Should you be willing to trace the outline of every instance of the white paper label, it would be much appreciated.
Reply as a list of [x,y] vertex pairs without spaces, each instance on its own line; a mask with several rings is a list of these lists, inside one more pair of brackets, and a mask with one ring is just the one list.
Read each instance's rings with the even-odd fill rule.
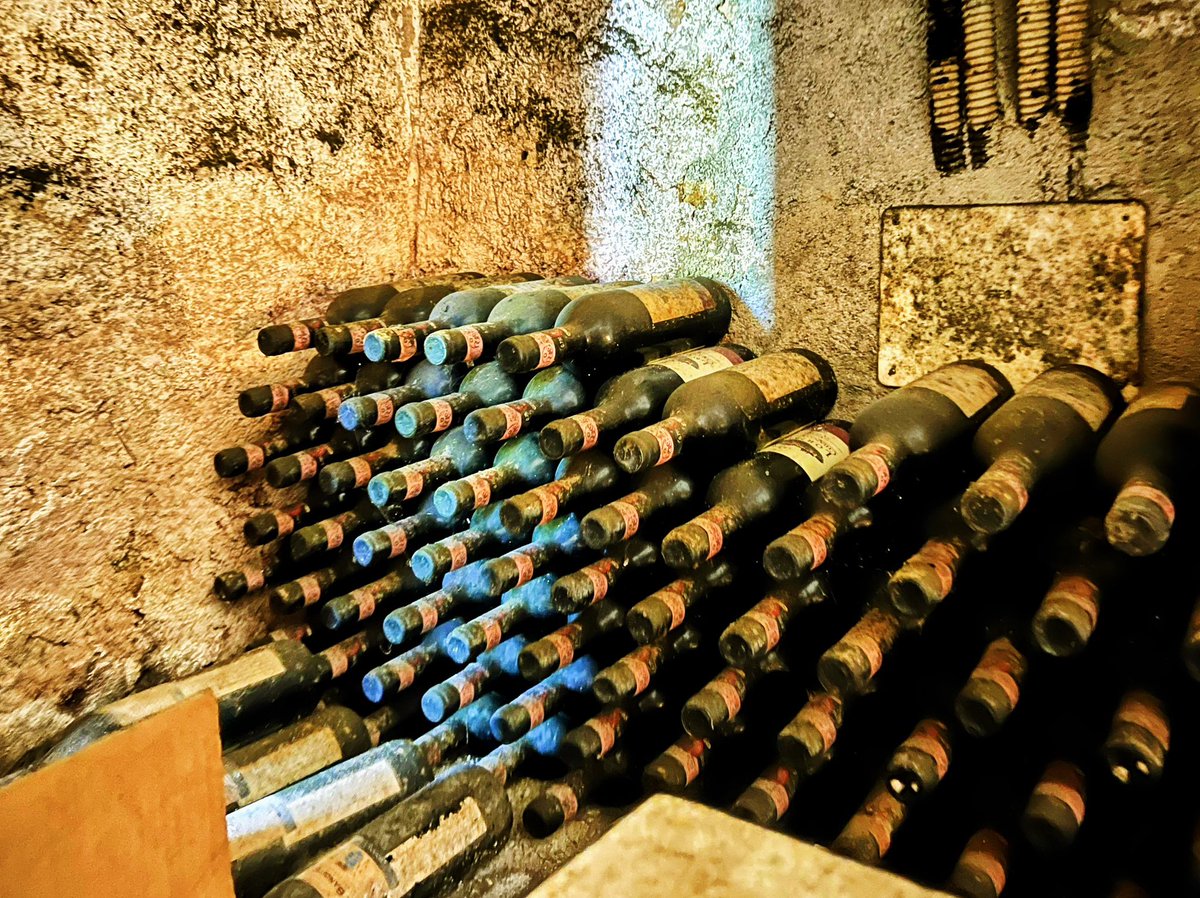
[[736,366],[736,371],[756,386],[769,404],[820,380],[820,374],[815,365],[805,356],[791,352],[781,352],[767,355]]
[[725,369],[742,362],[741,358],[730,350],[717,347],[688,351],[657,360],[646,367],[665,368],[675,373],[686,383],[708,374]]
[[280,747],[258,759],[247,764],[238,771],[248,794],[239,803],[246,804],[271,794],[335,763],[342,759],[342,748],[332,730],[325,726]]
[[715,307],[715,302],[707,290],[695,283],[685,280],[629,286],[623,289],[637,298],[645,308],[652,322],[656,324],[661,322],[674,320],[705,312]]
[[962,364],[945,367],[926,374],[909,384],[933,391],[953,402],[967,418],[971,418],[990,402],[999,394],[1000,386],[988,372],[975,366]]
[[1020,395],[1043,397],[1054,399],[1067,405],[1079,414],[1093,431],[1098,431],[1111,410],[1111,402],[1100,387],[1085,376],[1070,370],[1050,370],[1042,374],[1023,389]]
[[849,455],[849,446],[846,437],[823,427],[812,427],[793,430],[763,447],[760,451],[781,454],[793,461],[807,474],[810,480],[815,481],[831,468]]
[[474,798],[466,797],[458,809],[441,819],[434,828],[405,841],[388,852],[391,870],[398,883],[392,890],[396,895],[406,895],[417,885],[427,880],[458,857],[469,851],[487,832],[486,820]]
[[386,872],[362,846],[360,838],[354,838],[326,854],[295,876],[296,880],[304,882],[324,898],[384,898],[390,891]]
[[391,764],[386,759],[368,765],[313,791],[298,797],[288,805],[288,812],[295,827],[284,835],[284,844],[289,847],[316,832],[401,792],[401,785]]

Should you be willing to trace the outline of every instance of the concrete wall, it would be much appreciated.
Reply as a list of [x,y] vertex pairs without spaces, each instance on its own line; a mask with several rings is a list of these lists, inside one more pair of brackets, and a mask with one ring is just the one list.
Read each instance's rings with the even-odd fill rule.
[[879,212],[888,205],[1134,197],[1148,203],[1151,218],[1145,351],[1148,374],[1200,376],[1200,270],[1195,121],[1200,121],[1200,2],[1096,2],[1095,106],[1089,142],[1080,160],[1053,122],[1033,136],[1002,123],[986,168],[943,177],[934,169],[928,134],[923,5],[915,0],[819,3],[808,0],[581,0],[530,4],[499,0],[416,0],[271,0],[262,2],[18,0],[0,39],[0,214],[6,274],[0,328],[3,361],[0,481],[0,767],[81,711],[146,679],[185,672],[236,651],[265,626],[262,607],[224,608],[206,595],[211,575],[237,556],[236,522],[269,495],[253,483],[231,491],[211,474],[209,452],[254,431],[233,410],[235,391],[295,367],[290,361],[266,363],[251,347],[255,327],[314,307],[325,292],[403,272],[446,268],[584,270],[605,277],[701,272],[727,278],[744,292],[734,334],[763,348],[801,341],[827,354],[840,372],[847,413],[880,392],[874,374]]

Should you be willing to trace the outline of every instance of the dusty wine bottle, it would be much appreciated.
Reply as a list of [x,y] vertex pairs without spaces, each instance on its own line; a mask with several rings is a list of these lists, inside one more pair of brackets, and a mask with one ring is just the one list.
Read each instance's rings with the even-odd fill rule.
[[354,367],[344,359],[333,359],[317,356],[312,359],[297,379],[251,387],[241,392],[238,397],[238,407],[243,416],[253,418],[285,410],[294,395],[335,386],[352,378],[354,374]]
[[[460,570],[468,564],[490,553],[501,541],[497,534],[503,534],[499,527],[498,512],[500,503],[494,503],[477,510],[472,516],[469,529],[455,533],[441,540],[430,543],[413,553],[411,561],[414,571],[423,582],[430,584],[451,572]],[[506,544],[511,544],[512,540],[506,540]]]
[[518,665],[522,677],[527,681],[536,682],[565,667],[573,661],[581,648],[591,647],[603,636],[623,628],[625,609],[611,600],[605,600],[584,610],[566,624],[528,644],[519,656]]
[[251,564],[242,568],[221,572],[214,577],[213,592],[220,600],[228,602],[235,601],[249,594],[284,581],[290,576],[294,576],[296,568],[289,557],[274,546],[258,564]]
[[385,637],[394,645],[402,645],[408,642],[415,636],[423,636],[444,621],[462,602],[460,598],[443,590],[438,590],[390,612],[382,622]]
[[351,433],[344,431],[335,431],[328,440],[295,453],[275,458],[265,466],[265,476],[270,486],[280,489],[317,478],[320,471],[327,465],[338,459],[361,452],[385,442],[383,435],[369,432]]
[[357,563],[364,568],[372,566],[384,560],[404,556],[412,546],[428,536],[444,531],[442,519],[434,512],[434,497],[430,494],[425,496],[415,513],[385,525],[380,528],[363,532],[354,538],[352,549]]
[[635,539],[617,545],[604,557],[558,579],[552,589],[552,600],[555,608],[562,613],[578,612],[603,600],[618,582],[624,589],[633,573],[654,567],[658,560],[658,551],[654,543],[641,539]]
[[674,568],[692,568],[720,553],[728,539],[751,523],[779,513],[784,507],[801,502],[805,490],[849,453],[849,437],[841,421],[795,428],[762,446],[753,457],[720,472],[712,480],[706,495],[707,510],[667,534],[662,543],[663,559]]
[[687,383],[675,390],[663,406],[663,419],[650,427],[626,434],[616,444],[613,454],[620,468],[631,473],[662,464],[681,454],[696,437],[710,445],[723,443],[729,447],[753,448],[764,424],[787,416],[803,423],[826,417],[837,397],[837,381],[832,369],[822,357],[803,348],[771,353]]
[[303,421],[330,420],[338,418],[342,404],[350,399],[400,387],[404,383],[407,372],[404,367],[380,363],[370,363],[359,368],[353,383],[340,385],[309,393],[297,394],[290,401],[288,407],[294,418]]
[[371,502],[363,500],[359,502],[349,510],[296,530],[289,538],[288,546],[293,559],[299,561],[320,553],[337,549],[363,531],[383,526],[388,521],[382,510]]
[[1200,481],[1194,470],[1194,460],[1200,450],[1200,387],[1180,382],[1165,382],[1144,387],[1101,441],[1096,451],[1095,464],[1100,480],[1117,494],[1105,520],[1107,537],[1110,544],[1129,555],[1142,556],[1159,551],[1169,538],[1178,506],[1189,504],[1196,496]]
[[403,385],[351,397],[340,404],[337,411],[338,422],[347,430],[378,427],[393,422],[396,409],[409,403],[445,395],[454,391],[466,374],[464,366],[437,366],[424,362],[417,362],[408,373]]
[[862,806],[851,818],[830,846],[834,852],[871,866],[879,865],[888,852],[896,833],[905,820],[907,813],[906,805],[893,796],[887,788],[881,784],[874,788]]
[[494,648],[480,654],[476,660],[443,682],[429,688],[422,697],[422,711],[428,720],[435,723],[461,708],[468,706],[484,695],[492,683],[501,676],[515,677],[517,673],[517,657],[527,641],[524,635],[518,634],[503,641]]
[[979,662],[958,694],[955,703],[956,716],[966,732],[975,737],[992,735],[1000,729],[1016,707],[1020,697],[1020,689],[1028,668],[1027,660],[1008,638],[1002,637],[990,643],[985,649]]
[[559,750],[559,755],[565,763],[574,768],[585,768],[609,756],[636,713],[635,709],[618,706],[603,709],[566,734]]
[[938,786],[947,773],[952,755],[949,729],[941,721],[931,718],[920,721],[909,736],[900,744],[886,765],[884,781],[889,792],[902,802],[909,802],[926,796]]
[[1070,553],[1061,566],[1041,604],[1033,616],[1032,631],[1034,640],[1043,651],[1058,657],[1072,656],[1082,651],[1093,635],[1105,597],[1115,590],[1124,566],[1124,557],[1107,545],[1100,523],[1092,519],[1086,519],[1073,531]]
[[1170,726],[1163,703],[1153,695],[1143,690],[1130,690],[1122,696],[1103,747],[1103,754],[1111,774],[1122,784],[1137,784],[1156,781],[1161,777],[1170,745]]
[[310,494],[301,502],[282,508],[272,509],[254,514],[243,523],[243,536],[248,546],[260,546],[289,535],[299,526],[304,526],[324,518],[346,506],[346,497],[330,497]]
[[335,587],[342,586],[360,576],[362,571],[351,556],[343,554],[335,557],[331,564],[313,571],[301,577],[274,586],[268,594],[269,605],[278,614],[288,614],[314,605],[330,595],[330,591]]
[[972,444],[976,459],[988,466],[983,475],[967,488],[961,499],[961,517],[973,529],[986,535],[1006,530],[1023,510],[1034,487],[1046,477],[1093,451],[1100,433],[1123,402],[1115,384],[1100,371],[1083,365],[1064,365],[1047,370],[1025,386],[979,427]]
[[407,403],[395,412],[395,427],[401,435],[410,437],[444,431],[463,420],[467,414],[479,408],[509,402],[519,398],[524,388],[524,379],[502,371],[494,361],[473,367],[462,379],[456,391],[439,397]]
[[562,509],[581,498],[596,494],[612,487],[620,480],[621,473],[608,455],[598,451],[589,451],[563,460],[556,467],[554,480],[506,500],[501,504],[499,512],[500,523],[506,533],[513,536],[524,533],[537,524],[544,524],[556,518]]
[[759,663],[742,668],[730,666],[725,668],[686,701],[681,711],[681,721],[685,730],[689,735],[708,740],[727,730],[728,724],[739,715],[749,689],[768,671],[782,667],[781,661],[773,656],[768,656]]
[[844,703],[838,696],[827,692],[819,692],[812,695],[802,709],[779,733],[777,744],[780,755],[800,769],[809,770],[822,763],[832,750],[844,718]]
[[544,330],[551,327],[563,308],[575,299],[634,284],[636,282],[581,283],[576,286],[551,287],[532,283],[525,289],[501,299],[492,309],[485,322],[470,323],[462,326],[438,331],[426,338],[424,350],[427,359],[439,364],[458,361],[469,362],[492,355],[500,342],[510,336]]
[[519,400],[477,409],[466,416],[463,425],[474,441],[493,442],[507,440],[530,430],[532,425],[550,416],[569,414],[582,406],[587,397],[587,389],[582,379],[565,366],[556,366],[533,376],[526,385]]
[[399,725],[403,715],[396,708],[384,707],[365,717],[345,706],[329,705],[300,720],[248,745],[225,752],[222,758],[226,807],[227,812],[259,800],[339,762],[357,755],[379,744],[382,735]]
[[547,483],[554,477],[555,465],[540,452],[536,434],[527,434],[506,442],[497,450],[492,467],[477,472],[462,479],[443,484],[434,492],[434,506],[441,519],[448,523],[460,520],[465,515],[502,498],[514,489],[527,488]]
[[763,554],[763,567],[772,578],[785,581],[800,579],[821,567],[832,554],[837,540],[848,530],[869,523],[870,513],[861,508],[846,510],[830,506],[817,510],[807,519],[767,545]]
[[638,644],[644,644],[657,640],[684,623],[689,609],[715,592],[732,584],[735,570],[727,561],[717,558],[686,576],[670,583],[634,605],[626,616],[626,626]]
[[704,740],[685,734],[646,766],[643,772],[643,784],[646,791],[655,792],[679,793],[695,782],[702,772],[709,756],[711,746]]
[[[413,438],[395,437],[379,448],[348,459],[328,462],[318,473],[318,486],[326,495],[337,495],[365,486],[374,475],[401,465],[407,464],[427,456],[432,446],[432,439],[425,437]],[[379,431],[367,431],[374,434]]]
[[825,601],[830,597],[824,578],[815,577],[802,583],[787,587],[776,588],[748,611],[729,624],[721,635],[718,644],[723,658],[732,665],[744,665],[764,656],[777,647],[793,616],[800,610]]
[[492,461],[493,452],[489,447],[479,444],[466,433],[465,428],[460,426],[444,433],[435,440],[427,458],[374,476],[366,486],[369,499],[379,507],[412,499],[452,478],[465,476],[486,467]]
[[949,595],[955,584],[960,567],[972,551],[972,542],[966,530],[959,525],[962,532],[949,531],[926,541],[889,579],[886,593],[890,609],[905,622],[922,620]]
[[596,358],[680,337],[715,340],[723,336],[729,325],[733,290],[705,277],[625,287],[597,293],[573,301],[563,308],[552,328],[534,333],[512,336],[499,344],[495,355],[505,369],[514,372],[542,369],[567,358],[583,355]]
[[1009,854],[1007,840],[993,829],[981,829],[970,837],[956,863],[947,885],[948,890],[961,898],[999,898],[1007,883]]
[[444,582],[445,588],[461,589],[472,601],[495,596],[528,582],[554,562],[577,555],[584,549],[579,534],[579,518],[573,513],[538,526],[534,531],[532,542],[492,559],[478,561],[456,573],[458,579],[452,584]]
[[260,469],[268,462],[284,454],[317,443],[327,431],[318,424],[287,427],[271,439],[220,449],[214,456],[214,467],[219,477],[229,478]]
[[675,659],[698,648],[702,641],[699,631],[689,627],[672,632],[653,642],[638,647],[598,673],[593,686],[593,691],[598,701],[606,705],[623,703],[642,694],[648,689],[659,670],[668,665]]
[[431,781],[435,769],[464,745],[469,737],[489,738],[488,721],[498,702],[492,697],[487,697],[414,740],[394,740],[340,763],[228,815],[226,820],[235,889],[239,896],[258,896],[320,850],[333,844]]
[[539,726],[542,721],[553,716],[569,693],[585,693],[590,691],[598,668],[597,662],[589,656],[579,658],[541,682],[530,687],[494,713],[490,722],[492,734],[499,741],[505,743],[513,742]]
[[416,593],[424,588],[406,563],[402,563],[389,573],[372,582],[329,600],[320,610],[322,624],[329,630],[339,630],[356,623],[370,619],[380,606],[396,602]]
[[1059,851],[1069,846],[1074,840],[1084,819],[1085,809],[1085,784],[1083,772],[1073,764],[1060,760],[1049,763],[1035,787],[1021,817],[1021,828],[1028,842],[1041,852]]
[[624,775],[629,766],[628,753],[618,751],[607,755],[597,763],[576,768],[560,779],[545,785],[539,793],[526,806],[523,812],[522,821],[525,831],[537,839],[547,838],[567,823],[574,820],[592,792],[610,780]]
[[798,769],[783,761],[776,761],[767,767],[735,800],[730,809],[735,816],[754,822],[762,826],[775,826],[788,811],[802,777]]
[[832,470],[821,486],[821,492],[828,501],[846,509],[858,507],[886,488],[906,459],[935,453],[972,431],[1012,395],[1012,389],[1006,378],[990,365],[976,360],[963,360],[945,365],[870,404],[858,417],[850,431],[852,454]]
[[696,493],[695,479],[692,475],[672,465],[668,464],[648,470],[638,478],[637,489],[588,513],[582,520],[582,537],[589,548],[600,550],[634,537],[646,520],[659,513],[686,505]]
[[451,659],[461,664],[483,652],[494,648],[510,635],[521,622],[530,618],[547,618],[555,613],[550,597],[554,575],[547,574],[522,585],[509,590],[502,596],[500,605],[465,623],[446,638],[446,652]]
[[547,424],[541,432],[542,450],[551,458],[559,459],[595,447],[603,434],[649,421],[661,413],[664,404],[675,389],[702,376],[731,367],[755,356],[751,351],[741,346],[730,344],[717,347],[694,349],[662,358],[626,372],[607,381],[597,393],[595,404],[590,410]]
[[476,763],[489,771],[501,782],[506,783],[511,777],[512,773],[535,754],[547,756],[557,755],[562,739],[569,728],[569,724],[565,715],[557,715],[544,721],[514,741],[501,745]]
[[378,703],[409,688],[419,676],[431,663],[444,654],[443,644],[446,637],[463,623],[457,618],[438,625],[423,638],[420,644],[386,661],[365,674],[362,683],[363,692],[369,701]]
[[896,618],[880,609],[872,608],[832,647],[820,657],[817,667],[818,679],[824,689],[846,699],[863,694],[877,673],[900,632],[900,626]]

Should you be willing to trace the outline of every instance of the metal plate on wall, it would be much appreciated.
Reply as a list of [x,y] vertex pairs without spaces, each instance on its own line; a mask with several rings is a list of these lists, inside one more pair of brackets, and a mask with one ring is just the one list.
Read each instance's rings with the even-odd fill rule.
[[878,376],[882,385],[899,386],[944,363],[963,358],[980,358],[996,365],[1019,387],[1050,365],[1074,361],[1094,365],[1124,384],[1136,380],[1139,367],[1139,328],[1147,212],[1137,201],[942,207],[892,207],[882,215]]

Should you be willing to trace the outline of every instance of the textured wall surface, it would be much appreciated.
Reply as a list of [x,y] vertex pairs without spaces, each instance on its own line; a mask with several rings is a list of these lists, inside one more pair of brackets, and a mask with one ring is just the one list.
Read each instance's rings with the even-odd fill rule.
[[1073,163],[1067,136],[1050,120],[1032,137],[1008,120],[997,128],[987,166],[945,177],[935,171],[929,143],[922,3],[789,0],[550,0],[425,0],[418,17],[414,0],[129,0],[15,0],[0,39],[0,231],[5,274],[0,339],[5,375],[0,384],[0,767],[73,716],[139,681],[186,672],[237,650],[264,627],[261,607],[224,608],[206,594],[211,575],[236,557],[235,526],[250,505],[268,498],[253,482],[230,489],[211,474],[210,451],[254,432],[233,410],[235,391],[295,365],[264,362],[251,347],[254,328],[313,308],[326,292],[417,268],[584,270],[603,277],[699,272],[729,278],[745,295],[735,334],[763,349],[801,341],[827,354],[839,371],[848,413],[881,391],[875,380],[879,213],[890,204],[1132,198],[1147,202],[1151,221],[1144,358],[1150,375],[1200,374],[1198,122],[1200,118],[1200,2],[1096,2],[1095,107],[1086,153]]

